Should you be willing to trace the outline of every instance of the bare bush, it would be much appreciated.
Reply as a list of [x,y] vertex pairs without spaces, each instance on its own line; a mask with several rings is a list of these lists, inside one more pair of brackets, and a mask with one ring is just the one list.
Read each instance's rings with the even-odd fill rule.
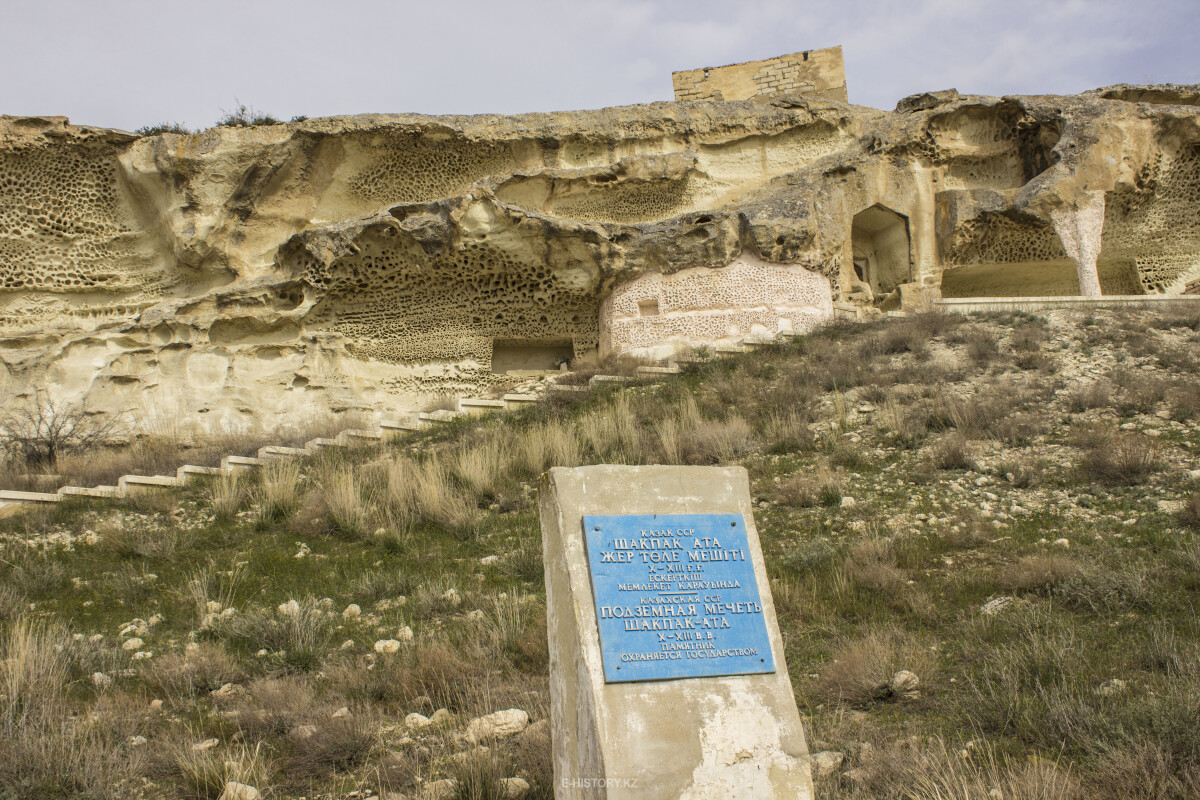
[[11,404],[0,412],[0,444],[29,466],[54,467],[64,454],[106,447],[127,437],[130,431],[127,417],[117,414],[102,414],[90,412],[85,404],[56,400],[43,390],[38,390],[23,403]]
[[840,702],[855,706],[871,705],[880,699],[880,687],[886,686],[897,671],[906,670],[914,672],[924,680],[928,680],[936,665],[930,651],[911,636],[895,629],[881,629],[872,631],[861,638],[845,642],[826,665],[817,684],[817,693],[829,702]]
[[300,500],[300,486],[302,475],[299,463],[289,459],[273,459],[261,468],[259,485],[255,494],[260,518],[266,521],[276,521],[285,519],[298,507]]
[[1039,554],[1024,557],[1002,569],[998,581],[999,585],[1011,591],[1026,591],[1045,592],[1051,590],[1079,574],[1079,565],[1068,557],[1049,554]]

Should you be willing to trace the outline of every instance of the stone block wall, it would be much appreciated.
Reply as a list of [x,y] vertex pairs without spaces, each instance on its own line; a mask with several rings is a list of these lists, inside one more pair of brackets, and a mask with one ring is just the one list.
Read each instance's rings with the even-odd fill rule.
[[718,67],[712,67],[676,72],[672,75],[675,98],[677,102],[711,100],[743,100],[760,95],[783,93],[801,93],[841,102],[848,102],[844,66],[841,46],[800,52],[768,59]]

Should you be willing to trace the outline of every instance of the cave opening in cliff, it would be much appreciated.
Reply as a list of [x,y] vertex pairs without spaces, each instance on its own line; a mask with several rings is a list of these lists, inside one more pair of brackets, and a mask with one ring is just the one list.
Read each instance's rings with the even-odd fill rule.
[[852,225],[853,262],[856,276],[869,286],[875,298],[880,299],[887,296],[901,284],[911,280],[910,238],[907,218],[881,205],[875,205],[855,215]]
[[574,357],[574,344],[570,338],[497,338],[493,340],[491,366],[491,371],[495,374],[527,372],[538,372],[558,370],[562,364],[570,362]]

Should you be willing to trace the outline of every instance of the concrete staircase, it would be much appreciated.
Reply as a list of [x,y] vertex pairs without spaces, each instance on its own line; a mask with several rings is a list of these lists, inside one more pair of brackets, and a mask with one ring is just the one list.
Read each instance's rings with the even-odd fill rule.
[[[259,448],[255,456],[226,455],[217,468],[187,464],[180,466],[173,475],[123,475],[115,484],[92,487],[65,486],[52,493],[9,490],[0,490],[0,516],[27,508],[58,503],[69,497],[121,499],[141,493],[181,487],[198,478],[235,474],[256,470],[273,460],[308,457],[328,449],[383,443],[429,427],[447,423],[459,418],[518,409],[540,401],[540,396],[529,394],[505,394],[499,399],[461,398],[456,401],[456,410],[442,410],[420,413],[395,421],[381,421],[375,429],[348,429],[331,438],[313,438],[300,447],[270,445]],[[682,372],[679,364],[700,361],[704,359],[681,357],[665,366],[640,366],[636,376],[593,375],[587,385],[549,384],[546,391],[554,393],[585,393],[600,385],[652,382]],[[776,340],[745,339],[736,345],[718,348],[713,351],[717,357],[744,353]],[[781,334],[779,339],[791,338],[792,334]]]

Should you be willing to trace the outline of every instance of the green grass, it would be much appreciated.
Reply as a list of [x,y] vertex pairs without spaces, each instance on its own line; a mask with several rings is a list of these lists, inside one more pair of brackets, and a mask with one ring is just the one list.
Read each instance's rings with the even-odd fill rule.
[[[1096,326],[1071,315],[961,318],[924,316],[884,323],[841,323],[788,345],[693,366],[659,385],[601,389],[494,418],[462,420],[377,448],[322,455],[293,473],[247,478],[235,502],[218,515],[208,486],[144,497],[130,504],[72,502],[0,521],[0,627],[14,631],[22,618],[53,626],[70,652],[70,679],[47,690],[41,718],[5,723],[0,747],[0,797],[35,797],[50,784],[62,796],[82,796],[215,797],[226,774],[250,775],[270,797],[366,790],[411,792],[418,782],[456,776],[486,796],[497,777],[525,776],[537,797],[552,797],[547,741],[532,736],[496,743],[487,763],[462,763],[455,737],[473,716],[518,706],[538,720],[548,715],[544,593],[534,476],[553,463],[740,463],[747,467],[788,667],[813,747],[847,753],[841,773],[818,782],[818,797],[923,797],[952,786],[1034,797],[1187,797],[1200,785],[1200,668],[1200,532],[1194,507],[1200,428],[1173,404],[1190,402],[1185,382],[1155,354],[1200,344],[1195,327],[1175,326],[1138,339],[1096,311]],[[900,668],[919,674],[920,696],[904,699],[878,690]],[[418,732],[403,728],[405,715],[447,707],[451,720]],[[1130,400],[1130,363],[1148,374],[1154,388]],[[104,716],[104,731],[80,732],[70,722],[86,711]],[[118,643],[135,634],[152,657],[137,660]],[[395,654],[375,652],[375,641],[400,638],[412,635]],[[1139,312],[1123,324],[1155,329],[1158,318]],[[193,754],[192,743],[217,738],[211,757]],[[1126,446],[1127,460],[1104,459],[1111,441]],[[1004,596],[1012,599],[992,616],[980,608]],[[1098,379],[1118,390],[1085,393]],[[1031,353],[1054,365],[1029,368]],[[132,735],[150,740],[135,752]]]

